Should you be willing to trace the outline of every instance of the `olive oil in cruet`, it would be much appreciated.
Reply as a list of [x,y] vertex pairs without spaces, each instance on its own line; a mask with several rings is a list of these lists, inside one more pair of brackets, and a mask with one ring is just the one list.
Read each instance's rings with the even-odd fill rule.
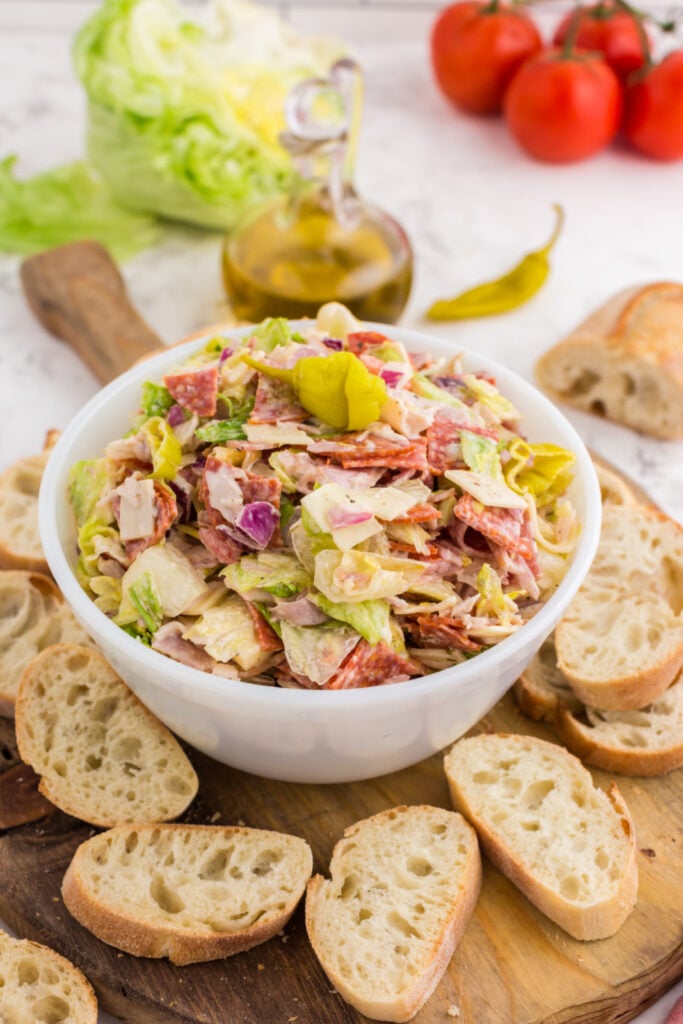
[[351,175],[360,117],[362,79],[359,67],[347,58],[332,66],[329,77],[303,80],[290,92],[285,109],[287,129],[280,137],[284,147],[291,153],[298,178],[292,192],[252,212],[226,239],[223,246],[223,275],[228,298],[237,317],[255,322],[269,316],[297,317],[314,315],[325,301],[342,301],[358,318],[393,323],[400,317],[410,293],[413,261],[410,244],[401,226],[384,211],[357,196]]

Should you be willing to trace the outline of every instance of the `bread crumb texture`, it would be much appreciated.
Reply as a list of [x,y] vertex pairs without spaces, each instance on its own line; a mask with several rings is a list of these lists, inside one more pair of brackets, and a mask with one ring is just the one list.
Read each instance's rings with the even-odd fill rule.
[[579,939],[605,937],[618,929],[635,905],[637,886],[634,832],[628,812],[614,784],[609,794],[594,787],[590,773],[562,747],[528,736],[490,734],[460,740],[446,756],[445,767],[454,804],[473,823],[491,860],[547,915]]
[[99,653],[76,644],[60,644],[50,647],[33,659],[22,676],[16,707],[17,738],[21,756],[41,777],[40,791],[64,811],[90,823],[107,827],[118,823],[167,820],[177,817],[196,795],[198,780],[190,762],[171,733],[146,709]]
[[312,869],[312,854],[307,843],[298,837],[272,831],[237,827],[173,825],[122,826],[93,837],[78,848],[64,880],[63,896],[66,907],[78,920],[105,941],[134,954],[157,957],[170,956],[177,964],[212,959],[253,946],[281,930],[303,894]]
[[97,1003],[92,987],[82,973],[67,960],[48,948],[33,942],[14,939],[0,931],[0,1021],[4,1024],[97,1024]]

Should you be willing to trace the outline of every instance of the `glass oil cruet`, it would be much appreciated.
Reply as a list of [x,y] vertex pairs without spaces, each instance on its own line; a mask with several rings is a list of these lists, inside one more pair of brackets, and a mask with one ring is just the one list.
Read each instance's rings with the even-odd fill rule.
[[407,302],[412,282],[412,251],[404,229],[387,213],[359,197],[353,185],[352,172],[362,100],[362,74],[357,64],[346,58],[334,63],[327,78],[309,78],[295,85],[287,98],[285,112],[287,129],[279,139],[292,156],[297,178],[292,191],[250,213],[225,240],[223,247],[223,275],[228,298],[237,317],[254,322],[269,316],[291,317],[314,316],[321,305],[334,300],[344,303],[358,318],[393,323],[399,318]]

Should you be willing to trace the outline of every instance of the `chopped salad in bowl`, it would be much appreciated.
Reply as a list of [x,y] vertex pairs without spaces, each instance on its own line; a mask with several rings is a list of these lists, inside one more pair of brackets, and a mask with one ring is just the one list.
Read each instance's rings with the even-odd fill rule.
[[577,517],[566,491],[572,479],[573,452],[549,443],[530,443],[519,430],[520,414],[487,372],[464,371],[459,357],[410,352],[390,335],[363,328],[345,308],[331,303],[298,331],[285,320],[269,319],[239,339],[215,337],[160,379],[145,382],[127,434],[109,442],[101,456],[74,463],[69,474],[69,500],[77,524],[78,578],[95,605],[127,633],[178,662],[217,676],[288,688],[340,690],[400,682],[458,664],[503,641],[533,617],[561,583],[578,539]]

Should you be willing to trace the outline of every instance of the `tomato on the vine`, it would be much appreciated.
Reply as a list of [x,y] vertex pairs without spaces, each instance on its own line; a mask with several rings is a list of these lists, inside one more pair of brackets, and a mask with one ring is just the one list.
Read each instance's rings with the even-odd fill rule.
[[505,95],[504,110],[507,123],[513,135],[524,149],[538,160],[555,163],[575,162],[592,155],[606,146],[615,137],[620,124],[623,107],[622,87],[616,75],[598,55],[579,51],[549,50],[530,60],[518,72]]
[[640,18],[612,0],[602,0],[594,5],[582,9],[578,15],[571,11],[562,19],[553,36],[553,43],[561,47],[574,27],[574,18],[579,19],[574,42],[577,48],[602,53],[606,62],[622,80],[646,63],[649,46],[649,38]]
[[669,53],[660,63],[650,68],[630,85],[627,93],[624,133],[631,144],[644,153],[661,160],[674,160],[683,158],[683,49]]
[[463,111],[475,114],[487,114],[500,112],[505,91],[513,76],[523,62],[541,50],[542,40],[536,25],[527,15],[496,0],[463,0],[444,9],[435,21],[431,36],[431,52],[433,69],[438,84],[444,94]]

